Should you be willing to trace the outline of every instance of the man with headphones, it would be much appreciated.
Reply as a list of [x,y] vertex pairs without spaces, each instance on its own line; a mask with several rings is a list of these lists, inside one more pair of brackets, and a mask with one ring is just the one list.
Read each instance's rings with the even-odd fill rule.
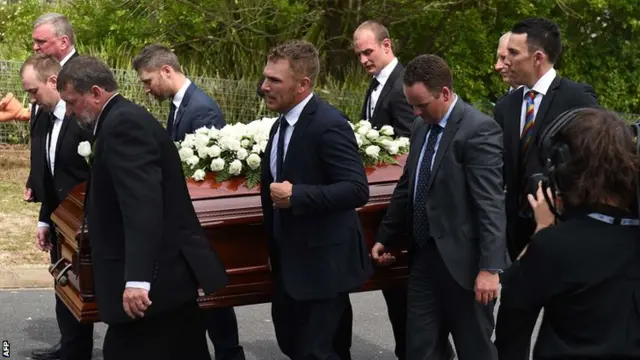
[[503,331],[518,331],[518,321],[526,322],[528,314],[537,314],[544,306],[545,314],[533,355],[534,359],[627,359],[640,357],[640,319],[637,302],[640,291],[640,243],[638,237],[640,221],[635,206],[638,190],[639,160],[632,130],[612,112],[593,108],[583,108],[563,113],[540,137],[541,160],[545,165],[538,184],[536,195],[528,194],[528,201],[533,209],[536,225],[535,233],[519,259],[504,273],[502,299],[519,312],[513,312],[512,322],[503,324]]
[[[504,151],[504,180],[506,189],[507,247],[512,261],[516,259],[527,244],[535,229],[535,224],[531,208],[527,200],[527,195],[535,193],[536,189],[528,184],[532,174],[541,172],[542,165],[539,159],[538,135],[548,127],[558,115],[565,111],[576,107],[597,105],[596,95],[591,86],[574,82],[558,76],[553,66],[560,54],[562,47],[559,29],[555,23],[543,18],[530,18],[520,22],[512,28],[507,45],[507,53],[504,64],[509,70],[512,81],[522,86],[505,97],[495,107],[495,119],[503,129]],[[496,326],[496,336],[495,343],[501,359],[514,360],[528,360],[531,337],[538,313],[530,314],[527,321],[522,321],[522,316],[512,314],[517,309],[512,309],[507,301],[501,301]],[[519,321],[513,325],[510,321]]]

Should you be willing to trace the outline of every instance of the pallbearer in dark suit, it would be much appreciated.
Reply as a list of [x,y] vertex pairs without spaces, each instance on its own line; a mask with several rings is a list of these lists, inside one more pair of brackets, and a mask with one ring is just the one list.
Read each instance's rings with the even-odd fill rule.
[[186,134],[194,133],[197,129],[204,127],[221,129],[225,124],[223,114],[217,103],[187,78],[183,73],[177,57],[170,49],[162,45],[153,44],[144,48],[141,52],[133,61],[133,67],[137,72],[146,92],[152,94],[158,101],[171,100],[170,113],[167,122],[167,129],[173,141],[183,141]]
[[[194,84],[183,74],[177,57],[169,48],[161,45],[153,44],[145,47],[133,61],[133,67],[137,72],[146,92],[154,96],[157,100],[162,101],[169,99],[171,101],[170,112],[167,124],[167,129],[173,141],[182,141],[187,133],[193,133],[200,127],[215,128],[222,128],[225,124],[222,113],[217,103]],[[241,360],[245,358],[243,349],[239,344],[238,326],[235,312],[233,308],[215,308],[206,311],[208,334],[214,346],[216,360]]]
[[[74,46],[75,42],[75,36],[73,28],[66,16],[56,13],[46,13],[37,18],[33,26],[32,35],[34,52],[52,56],[59,61],[62,68],[70,58],[78,55]],[[58,357],[57,350],[57,346],[51,349],[40,349],[36,350],[31,354],[35,358],[54,359]],[[24,196],[24,201],[34,201],[39,202],[40,200],[33,192],[30,175],[27,180],[25,187]],[[30,127],[32,135],[38,119],[39,111],[37,103],[31,110]]]
[[310,43],[303,41],[292,41],[276,47],[270,51],[263,74],[266,78],[262,85],[267,108],[280,113],[279,120],[274,124],[261,166],[261,196],[265,227],[268,231],[271,264],[275,287],[272,303],[272,314],[277,340],[281,350],[293,360],[339,359],[333,344],[338,324],[348,304],[348,293],[361,287],[372,271],[361,225],[355,209],[366,204],[369,194],[369,186],[352,128],[338,110],[320,99],[312,92],[319,70],[318,52]]
[[80,56],[71,60],[60,73],[57,85],[70,113],[75,114],[82,123],[94,129],[95,138],[91,158],[91,172],[84,206],[91,237],[94,283],[100,319],[109,325],[103,347],[105,360],[147,359],[210,359],[206,343],[205,328],[200,316],[196,299],[199,284],[207,294],[227,285],[227,278],[220,260],[204,235],[191,201],[177,150],[164,128],[150,113],[119,95],[113,74],[106,65],[93,57]]
[[497,353],[491,341],[493,329],[493,309],[499,289],[498,273],[506,267],[504,200],[502,181],[502,138],[500,128],[495,121],[464,102],[452,91],[452,74],[445,61],[434,55],[420,55],[408,64],[404,76],[404,92],[415,113],[422,118],[415,120],[407,162],[377,234],[377,242],[372,250],[372,256],[376,261],[385,263],[391,259],[384,249],[400,236],[411,233],[407,315],[407,360],[445,359],[449,333],[453,337],[459,360],[497,360]]
[[[415,118],[411,107],[407,102],[402,89],[402,77],[404,73],[404,67],[398,61],[394,54],[389,32],[385,26],[375,21],[366,21],[357,28],[353,35],[353,44],[354,50],[366,72],[371,76],[370,86],[364,97],[361,115],[361,119],[370,121],[373,127],[378,129],[386,125],[392,126],[396,136],[410,136],[411,127]],[[395,340],[395,354],[399,360],[405,360],[406,304],[407,287],[382,290],[388,310],[388,314]],[[341,326],[342,338],[351,338],[352,312],[350,305]],[[351,346],[350,342],[338,339],[341,347]],[[351,357],[344,355],[341,360],[345,360]]]
[[[37,104],[41,110],[32,135],[31,187],[42,203],[36,233],[36,246],[41,250],[50,252],[52,264],[59,260],[56,229],[51,220],[51,214],[66,197],[72,188],[88,179],[89,168],[85,160],[78,153],[78,145],[84,141],[90,141],[92,136],[90,132],[81,128],[74,118],[66,116],[66,106],[56,88],[57,75],[60,70],[60,63],[50,55],[36,54],[26,60],[20,71],[24,90],[29,94],[32,104]],[[53,349],[46,354],[42,352],[36,352],[37,358],[91,360],[93,345],[93,324],[80,324],[56,294],[56,316],[61,335],[60,349]]]
[[[512,82],[523,85],[502,99],[495,107],[495,118],[502,128],[504,135],[504,168],[506,192],[507,230],[507,248],[513,261],[527,244],[535,228],[535,223],[526,195],[535,193],[536,189],[527,185],[532,174],[541,172],[542,166],[539,156],[538,137],[554,120],[560,113],[573,108],[597,105],[596,95],[591,86],[574,82],[558,76],[553,66],[561,53],[562,45],[559,29],[555,23],[543,18],[531,18],[518,23],[512,28],[507,47],[508,53],[504,61]],[[502,331],[502,323],[510,320],[510,307],[508,301],[502,301],[497,319],[495,343],[503,360],[521,360],[528,359],[531,336],[538,314],[530,314],[529,321],[522,321],[523,316],[517,316],[521,331],[513,331],[514,326],[506,326],[512,330]]]

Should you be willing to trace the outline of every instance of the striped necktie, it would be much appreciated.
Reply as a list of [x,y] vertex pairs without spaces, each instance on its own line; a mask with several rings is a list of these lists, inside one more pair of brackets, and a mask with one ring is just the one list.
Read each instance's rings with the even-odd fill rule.
[[521,145],[522,153],[526,154],[527,150],[530,145],[532,138],[534,122],[535,115],[534,106],[534,100],[536,93],[533,89],[526,93],[526,106],[525,121],[523,129],[521,135]]

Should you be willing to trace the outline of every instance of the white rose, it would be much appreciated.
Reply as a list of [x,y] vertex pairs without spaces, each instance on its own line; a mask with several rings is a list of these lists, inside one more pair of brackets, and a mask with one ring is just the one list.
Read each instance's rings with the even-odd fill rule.
[[181,144],[181,147],[185,148],[188,147],[193,147],[195,144],[196,135],[194,134],[187,134]]
[[221,152],[221,150],[219,146],[215,145],[212,146],[208,148],[208,153],[210,157],[215,158],[219,156]]
[[205,174],[204,170],[200,169],[197,169],[192,176],[193,179],[197,181],[201,181],[204,180],[205,176]]
[[179,154],[181,161],[185,161],[189,158],[193,156],[194,156],[194,152],[191,148],[187,147],[183,147],[179,150]]
[[357,131],[357,133],[364,136],[369,132],[370,128],[364,127],[359,127]]
[[219,130],[213,127],[208,131],[208,137],[209,135],[210,139],[214,139],[214,140],[219,138]]
[[388,151],[390,155],[396,155],[399,151],[399,147],[395,144],[393,144],[387,148],[387,152]]
[[185,162],[192,167],[193,167],[199,163],[200,159],[199,157],[194,155],[188,158],[187,158]]
[[201,134],[196,134],[195,141],[195,146],[198,148],[207,147],[210,140],[208,134],[205,134],[199,133]]
[[360,128],[366,128],[368,132],[372,127],[370,122],[365,120],[362,120],[358,122],[357,127]]
[[388,149],[394,142],[391,140],[387,139],[383,139],[378,143]]
[[205,146],[197,148],[197,153],[198,157],[203,158],[209,157],[209,148]]
[[369,145],[365,150],[366,154],[371,157],[375,159],[377,159],[379,155],[380,149],[381,148],[375,145]]
[[87,141],[83,141],[78,144],[77,151],[79,155],[85,158],[89,157],[92,153],[91,144]]
[[408,137],[401,137],[397,139],[397,143],[398,143],[400,147],[408,147],[410,143],[410,141]]
[[236,159],[237,160],[232,161],[229,166],[229,174],[234,176],[236,175],[240,175],[240,174],[242,170],[242,165],[241,161]]
[[388,125],[384,125],[380,130],[380,132],[382,135],[389,136],[393,136],[394,134],[394,130],[392,126]]
[[236,155],[237,159],[242,160],[246,159],[248,155],[248,153],[246,149],[242,148],[236,152]]
[[260,166],[261,160],[260,156],[254,152],[247,157],[246,162],[250,169],[254,170],[258,168]]
[[207,127],[203,126],[195,131],[196,134],[204,134],[208,136],[209,136],[209,129]]
[[251,152],[255,153],[259,153],[258,154],[262,152],[260,145],[256,144],[254,144],[251,150]]
[[217,158],[213,160],[212,161],[210,167],[212,171],[216,172],[219,171],[223,170],[225,165],[225,160],[221,158]]
[[246,149],[250,148],[251,146],[251,141],[250,141],[247,139],[243,139],[241,142],[241,146]]
[[366,133],[366,137],[370,140],[374,140],[378,138],[379,137],[379,133],[377,130],[371,129]]

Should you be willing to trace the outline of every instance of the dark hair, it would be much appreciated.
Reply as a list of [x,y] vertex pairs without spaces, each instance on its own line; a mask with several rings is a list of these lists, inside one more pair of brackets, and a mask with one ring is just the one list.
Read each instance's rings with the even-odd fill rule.
[[105,63],[92,56],[84,55],[80,55],[69,60],[61,70],[58,76],[57,84],[57,88],[61,93],[68,83],[78,92],[83,93],[87,93],[93,86],[97,86],[109,92],[115,91],[119,88],[112,72]]
[[538,50],[542,50],[547,56],[551,64],[554,64],[557,60],[562,50],[561,34],[557,25],[553,22],[547,19],[539,17],[533,17],[522,21],[513,26],[511,32],[515,34],[526,34],[529,52],[532,53]]
[[358,26],[358,27],[354,33],[362,30],[366,29],[372,32],[378,44],[382,43],[386,39],[390,39],[390,34],[387,28],[379,22],[372,20],[367,20]]
[[315,83],[320,69],[318,50],[309,42],[304,40],[290,40],[271,49],[268,55],[268,61],[276,61],[281,59],[285,59],[289,61],[289,66],[295,77],[310,77],[312,87]]
[[559,166],[557,170],[557,177],[565,179],[564,189],[560,189],[563,201],[571,206],[596,206],[604,204],[609,199],[617,202],[619,207],[626,208],[634,202],[637,188],[637,178],[640,171],[640,165],[635,145],[633,131],[613,112],[596,108],[589,108],[580,111],[558,134],[558,140],[565,142],[569,148],[572,158],[564,165]]
[[22,65],[20,71],[20,75],[22,75],[25,69],[29,66],[33,67],[37,78],[39,81],[44,82],[52,75],[58,75],[61,68],[60,62],[56,58],[51,55],[47,55],[42,53],[37,53],[30,56]]
[[431,55],[419,55],[408,63],[405,70],[403,80],[405,85],[411,86],[419,82],[423,83],[427,89],[434,93],[439,93],[444,86],[452,90],[453,82],[451,70],[445,61],[438,56],[429,54]]
[[167,65],[177,72],[181,72],[181,68],[177,56],[166,46],[158,44],[151,44],[142,49],[140,53],[133,59],[132,64],[133,68],[138,72],[142,70],[156,70],[165,65]]

